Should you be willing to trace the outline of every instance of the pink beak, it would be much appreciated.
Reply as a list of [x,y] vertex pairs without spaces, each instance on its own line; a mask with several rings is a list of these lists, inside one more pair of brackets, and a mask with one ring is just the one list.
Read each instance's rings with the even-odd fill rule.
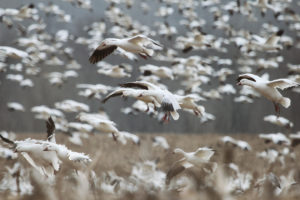
[[239,81],[236,85],[240,85],[238,86],[242,85]]

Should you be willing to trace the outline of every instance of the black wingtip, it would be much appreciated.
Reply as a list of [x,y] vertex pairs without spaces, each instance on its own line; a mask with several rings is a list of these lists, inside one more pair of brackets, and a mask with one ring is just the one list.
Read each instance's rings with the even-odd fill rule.
[[15,146],[15,143],[7,138],[3,137],[1,133],[0,135],[0,138],[5,142],[9,144],[11,144]]
[[191,46],[189,46],[185,48],[181,51],[184,53],[187,53],[193,49],[193,47]]
[[55,124],[51,116],[50,116],[46,122],[47,136],[47,140],[51,140],[51,139],[53,136],[53,134],[55,130]]
[[279,30],[276,34],[276,36],[282,36],[284,32],[284,30],[283,29]]

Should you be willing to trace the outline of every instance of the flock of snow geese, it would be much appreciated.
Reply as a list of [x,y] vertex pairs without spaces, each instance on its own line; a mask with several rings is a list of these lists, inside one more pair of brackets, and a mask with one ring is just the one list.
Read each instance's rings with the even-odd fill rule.
[[[234,98],[234,102],[252,103],[255,98],[262,96],[274,104],[275,115],[264,116],[264,120],[288,130],[294,126],[293,122],[280,115],[280,107],[289,108],[292,102],[281,94],[279,90],[292,89],[288,91],[300,93],[300,65],[288,63],[289,76],[270,81],[268,72],[258,76],[259,72],[277,69],[285,58],[279,53],[292,48],[300,48],[300,43],[284,33],[288,32],[300,37],[300,15],[293,9],[300,10],[300,2],[289,0],[226,1],[216,0],[160,0],[158,10],[152,10],[154,2],[131,0],[106,0],[108,6],[105,12],[105,20],[94,22],[82,28],[89,37],[71,35],[68,30],[62,29],[53,34],[47,32],[46,18],[52,17],[60,23],[72,23],[72,16],[55,3],[33,3],[17,8],[0,8],[0,26],[17,32],[19,36],[13,46],[0,46],[0,71],[7,78],[0,81],[0,88],[4,81],[15,81],[24,89],[36,87],[32,77],[42,73],[44,65],[66,67],[65,71],[47,73],[43,78],[48,79],[51,85],[61,87],[70,78],[78,78],[81,67],[69,43],[86,46],[91,53],[85,56],[92,66],[96,64],[98,73],[115,79],[132,77],[132,65],[127,63],[113,65],[105,61],[108,57],[116,59],[126,59],[130,62],[138,62],[140,58],[146,63],[160,62],[170,66],[161,66],[150,64],[138,67],[141,74],[135,81],[120,82],[118,87],[101,84],[80,83],[75,86],[81,90],[78,94],[89,99],[100,99],[103,104],[113,97],[133,98],[135,101],[131,107],[122,108],[120,112],[134,115],[140,112],[146,113],[166,124],[171,120],[180,120],[180,112],[185,111],[199,117],[202,123],[216,117],[206,111],[205,107],[197,102],[212,99],[220,99],[224,95],[238,93],[232,84],[228,83],[227,78],[237,72],[229,66],[233,63],[232,59],[224,59],[217,56],[200,57],[196,52],[209,51],[218,54],[229,54],[233,47],[238,51],[237,63],[240,75],[236,76],[236,84],[241,86],[238,97]],[[15,133],[4,131],[0,132],[0,156],[3,164],[8,163],[0,178],[0,194],[8,198],[32,196],[40,199],[33,194],[43,195],[48,199],[62,199],[54,189],[60,183],[74,193],[74,199],[97,199],[101,198],[130,199],[245,199],[245,194],[249,198],[274,199],[299,198],[299,177],[297,169],[297,145],[300,141],[300,132],[288,136],[281,133],[263,134],[251,137],[266,143],[265,150],[260,152],[247,142],[227,136],[189,152],[189,144],[180,148],[168,142],[168,136],[152,136],[151,152],[159,151],[160,159],[146,160],[141,162],[133,161],[129,174],[122,176],[112,169],[103,172],[100,177],[95,167],[105,161],[106,154],[114,154],[114,148],[147,148],[148,142],[142,136],[119,130],[116,124],[105,111],[93,112],[88,104],[69,99],[54,103],[54,108],[44,105],[38,105],[31,108],[36,118],[46,121],[47,136],[45,140],[28,138],[24,140],[17,140]],[[112,141],[110,149],[106,152],[99,151],[90,156],[85,153],[70,150],[66,145],[57,143],[55,131],[68,134],[68,144],[85,149],[92,148],[84,145],[88,139],[96,136],[90,133],[108,133]],[[234,160],[232,154],[237,151],[243,155],[251,155],[264,161],[265,168],[255,173],[239,166]],[[246,18],[250,24],[266,17],[271,18],[273,22],[263,23],[260,32],[255,34],[245,29],[235,29],[230,20],[237,16]],[[160,19],[150,27],[133,18],[127,11],[136,7],[145,15],[154,14],[153,19]],[[208,23],[200,17],[197,8],[205,8],[212,17],[211,27],[224,35],[223,37],[205,33],[202,27]],[[62,0],[79,9],[94,11],[91,0]],[[7,102],[7,108],[13,112],[23,112],[27,109],[19,102]],[[180,82],[182,88],[173,93],[163,81],[163,79]],[[205,91],[200,88],[209,83],[211,78],[217,78],[220,84],[219,88]],[[168,22],[177,9],[181,19],[175,27]],[[65,113],[76,113],[73,123],[68,121]],[[285,30],[274,25],[282,22],[288,24],[289,29]],[[185,26],[185,35],[178,36],[178,26]],[[160,39],[176,42],[173,44],[163,45]],[[227,66],[217,69],[212,65]],[[106,38],[107,34],[116,38]],[[161,160],[164,156],[168,161]]]

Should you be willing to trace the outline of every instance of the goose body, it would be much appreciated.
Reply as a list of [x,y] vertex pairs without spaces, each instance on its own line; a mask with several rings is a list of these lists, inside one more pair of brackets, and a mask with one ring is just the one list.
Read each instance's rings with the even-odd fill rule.
[[291,102],[290,98],[283,97],[279,91],[276,89],[278,88],[282,90],[292,87],[300,86],[299,85],[299,83],[292,81],[288,79],[278,79],[271,81],[266,80],[256,75],[252,74],[243,74],[239,76],[237,80],[239,82],[236,84],[241,85],[246,85],[251,87],[258,92],[263,96],[274,103],[277,115],[279,115],[280,110],[279,105],[280,103],[283,107],[287,108],[290,106]]

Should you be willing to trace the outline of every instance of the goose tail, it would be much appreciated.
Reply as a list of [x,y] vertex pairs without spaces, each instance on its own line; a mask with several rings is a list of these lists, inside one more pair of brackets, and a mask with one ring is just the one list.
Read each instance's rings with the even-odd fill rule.
[[174,120],[178,120],[179,118],[179,113],[176,111],[171,111],[170,113],[172,117]]
[[283,107],[288,108],[290,106],[291,102],[292,101],[288,98],[284,97],[280,100],[280,103]]

